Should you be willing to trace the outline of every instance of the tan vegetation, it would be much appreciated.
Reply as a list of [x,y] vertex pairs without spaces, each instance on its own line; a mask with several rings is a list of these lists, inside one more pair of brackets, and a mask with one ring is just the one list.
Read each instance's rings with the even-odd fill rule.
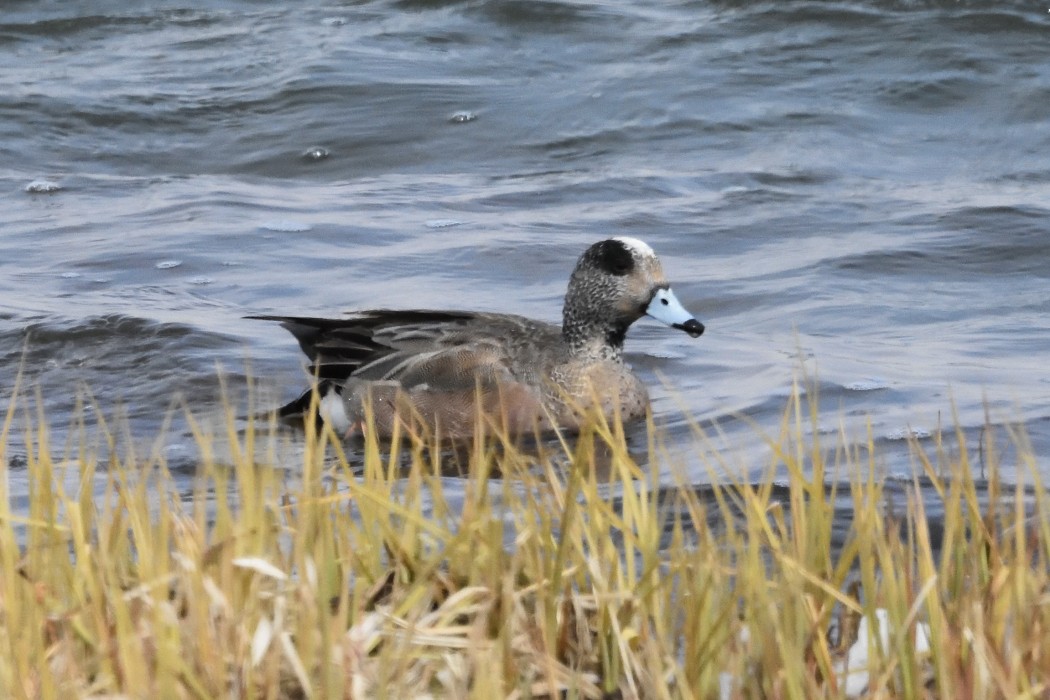
[[[711,698],[926,697],[965,698],[1047,697],[1050,674],[1050,518],[1035,459],[1018,434],[1028,485],[1002,486],[988,449],[989,488],[975,486],[973,464],[963,448],[914,450],[919,477],[944,507],[940,533],[932,539],[921,497],[887,504],[873,443],[854,447],[807,429],[817,409],[795,395],[775,436],[769,438],[770,472],[787,473],[786,485],[727,483],[702,493],[686,484],[664,489],[675,469],[652,427],[645,471],[631,458],[621,430],[598,425],[557,448],[529,450],[478,438],[462,459],[467,478],[452,498],[440,468],[440,452],[412,442],[387,450],[369,439],[350,461],[329,435],[306,440],[300,472],[260,465],[254,454],[276,454],[283,436],[227,420],[225,434],[213,435],[198,425],[196,437],[203,458],[194,496],[175,494],[163,459],[125,449],[101,465],[83,445],[67,458],[53,457],[46,420],[12,399],[2,435],[5,446],[17,414],[32,448],[24,468],[32,488],[28,509],[11,507],[5,454],[0,499],[0,685],[9,697],[252,698]],[[696,427],[696,456],[714,475],[734,472]],[[833,546],[834,498],[850,498],[853,517],[841,546]],[[229,464],[212,458],[222,440],[235,445]],[[106,485],[100,499],[91,486],[100,477]]]

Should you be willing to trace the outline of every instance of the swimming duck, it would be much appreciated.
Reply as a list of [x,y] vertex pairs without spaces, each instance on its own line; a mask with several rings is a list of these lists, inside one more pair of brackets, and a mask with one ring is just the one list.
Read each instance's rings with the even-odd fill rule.
[[608,419],[632,420],[644,416],[650,401],[646,387],[623,360],[623,344],[628,327],[645,314],[696,338],[705,328],[679,303],[665,278],[660,261],[651,247],[636,238],[618,237],[594,243],[579,258],[568,282],[561,327],[512,314],[429,310],[377,310],[354,312],[341,319],[262,315],[248,318],[276,321],[292,333],[312,363],[310,370],[318,379],[318,385],[278,410],[282,418],[301,414],[310,407],[312,392],[318,391],[320,418],[345,437],[361,433],[367,422],[366,406],[370,405],[374,430],[382,437],[390,437],[399,421],[403,428],[427,426],[448,439],[473,435],[481,415],[494,419],[510,434],[577,428],[595,408]]

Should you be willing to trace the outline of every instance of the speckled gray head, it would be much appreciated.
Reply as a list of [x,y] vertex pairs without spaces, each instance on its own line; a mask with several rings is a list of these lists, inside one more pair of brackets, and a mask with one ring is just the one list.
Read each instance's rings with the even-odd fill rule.
[[661,263],[652,248],[641,240],[630,237],[618,237],[595,243],[582,254],[571,277],[563,314],[563,334],[573,348],[579,349],[602,338],[605,346],[619,351],[628,327],[643,315],[648,315],[670,326],[684,331],[693,337],[703,334],[704,326],[689,313],[676,298],[664,275]]

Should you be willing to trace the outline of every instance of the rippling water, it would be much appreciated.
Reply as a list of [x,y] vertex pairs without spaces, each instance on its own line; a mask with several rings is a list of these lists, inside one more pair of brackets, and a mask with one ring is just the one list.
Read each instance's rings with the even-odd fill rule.
[[[887,473],[909,470],[903,437],[914,434],[928,443],[957,419],[976,441],[983,423],[1024,424],[1042,455],[1050,448],[1050,119],[1050,8],[1039,3],[991,1],[773,2],[584,2],[493,0],[273,4],[248,2],[156,3],[144,10],[122,2],[6,2],[0,21],[0,271],[0,383],[8,396],[23,356],[26,386],[38,386],[59,442],[78,418],[77,391],[86,386],[106,415],[126,416],[133,436],[153,440],[176,394],[196,413],[219,406],[218,366],[235,394],[250,367],[276,399],[291,397],[305,382],[296,345],[278,326],[242,319],[252,312],[335,314],[352,308],[418,306],[499,310],[557,320],[567,275],[581,249],[606,235],[637,235],[657,248],[680,299],[709,326],[699,341],[643,321],[628,335],[629,358],[654,388],[656,417],[698,484],[710,476],[696,463],[685,413],[724,431],[729,464],[758,478],[765,468],[764,450],[742,415],[774,434],[800,366],[820,378],[821,429],[864,442],[869,422]],[[189,433],[177,425],[162,439],[162,449],[192,462]],[[20,442],[9,453],[17,497]]]

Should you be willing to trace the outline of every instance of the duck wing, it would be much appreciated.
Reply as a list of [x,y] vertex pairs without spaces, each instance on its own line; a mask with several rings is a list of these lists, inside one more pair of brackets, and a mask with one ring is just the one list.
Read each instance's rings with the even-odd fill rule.
[[276,321],[292,333],[312,364],[310,368],[320,379],[343,382],[352,377],[365,381],[395,381],[406,389],[425,387],[438,392],[472,388],[478,384],[528,382],[534,378],[527,376],[535,367],[536,347],[557,346],[561,342],[559,330],[552,325],[513,315],[446,311],[375,310],[356,313],[342,319],[284,316],[253,316],[248,318]]

